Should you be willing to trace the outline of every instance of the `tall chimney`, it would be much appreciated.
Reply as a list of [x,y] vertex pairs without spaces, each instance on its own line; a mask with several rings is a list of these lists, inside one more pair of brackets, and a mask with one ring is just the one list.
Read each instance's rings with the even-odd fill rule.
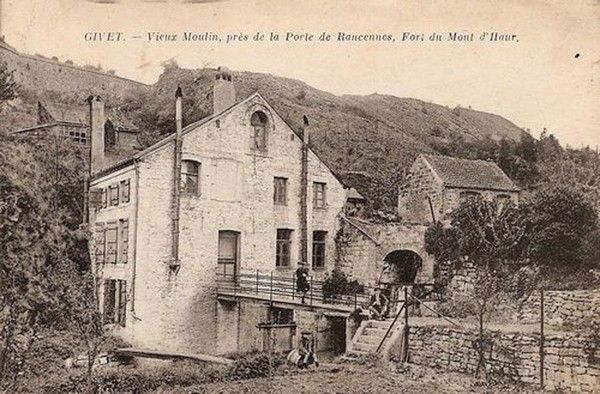
[[182,126],[182,91],[181,87],[178,86],[175,96],[176,96],[176,107],[175,111],[176,123],[176,132],[179,137],[181,136]]
[[90,108],[90,169],[90,173],[93,174],[101,170],[104,160],[104,151],[105,147],[104,134],[105,117],[104,102],[100,96],[91,96],[88,100]]
[[181,265],[179,249],[180,240],[180,197],[181,177],[182,155],[182,88],[178,87],[175,94],[175,115],[176,127],[174,153],[174,177],[173,190],[172,213],[172,251],[171,260],[169,264],[172,274],[177,274]]
[[236,100],[236,94],[234,84],[233,84],[231,72],[226,67],[219,67],[215,76],[215,79],[213,91],[213,114],[218,114],[222,112],[235,104]]
[[308,198],[309,194],[308,169],[308,159],[309,149],[308,145],[309,133],[309,121],[305,114],[303,117],[302,139],[303,141],[301,147],[301,180],[300,203],[300,247],[301,261],[308,263]]

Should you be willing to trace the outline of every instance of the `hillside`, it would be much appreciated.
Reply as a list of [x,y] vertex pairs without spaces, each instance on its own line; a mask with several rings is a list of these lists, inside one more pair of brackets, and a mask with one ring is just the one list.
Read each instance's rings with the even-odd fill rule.
[[[497,115],[461,108],[453,109],[411,98],[402,98],[374,94],[366,96],[345,95],[339,96],[316,89],[300,81],[266,74],[247,72],[233,72],[238,102],[258,90],[293,128],[300,129],[303,114],[309,118],[311,126],[311,143],[314,149],[337,173],[350,180],[364,179],[357,184],[360,191],[368,195],[379,194],[375,189],[394,189],[401,180],[403,172],[419,153],[441,152],[452,143],[508,139],[519,142],[524,131],[511,122]],[[172,65],[167,67],[153,88],[153,92],[132,104],[132,111],[141,110],[140,122],[145,122],[152,118],[144,129],[154,132],[172,132],[172,101],[173,93],[179,84],[184,90],[184,123],[190,123],[210,113],[210,99],[214,69],[188,70]],[[365,176],[344,176],[349,172],[370,173],[371,182],[364,182]]]
[[[292,127],[299,128],[303,114],[308,117],[312,128],[312,147],[337,173],[357,186],[362,193],[378,198],[385,193],[393,202],[396,186],[402,179],[405,170],[420,152],[455,154],[446,148],[468,142],[507,139],[518,142],[523,134],[523,130],[501,116],[459,107],[453,109],[415,99],[376,94],[366,96],[348,95],[338,96],[312,87],[301,81],[266,74],[247,72],[233,72],[238,101],[258,90],[275,108]],[[185,123],[190,123],[210,113],[210,104],[214,69],[182,69],[173,64],[167,66],[156,84],[149,86],[92,69],[41,57],[21,54],[4,44],[0,51],[0,61],[7,62],[22,86],[21,97],[4,107],[1,129],[5,131],[34,126],[37,120],[37,101],[81,107],[85,106],[85,98],[90,94],[102,94],[108,106],[124,108],[142,131],[142,142],[145,146],[173,130],[173,94],[178,84],[184,89]]]

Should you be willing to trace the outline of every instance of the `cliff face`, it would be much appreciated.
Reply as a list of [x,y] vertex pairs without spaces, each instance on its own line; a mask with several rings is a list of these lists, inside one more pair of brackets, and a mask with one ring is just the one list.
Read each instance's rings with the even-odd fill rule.
[[135,92],[151,90],[151,86],[94,69],[90,67],[81,67],[68,62],[60,62],[56,59],[51,59],[40,56],[34,56],[21,53],[4,42],[0,40],[0,63],[5,63],[20,86],[19,98],[12,102],[8,103],[2,114],[3,120],[0,124],[0,131],[7,131],[34,126],[37,122],[37,102],[40,101],[75,107],[81,107],[85,105],[85,99],[92,94],[98,94],[111,101],[117,101]]
[[148,85],[104,72],[89,66],[81,67],[69,62],[59,62],[56,58],[50,59],[38,55],[34,56],[22,53],[0,40],[0,62],[6,63],[9,70],[15,70],[14,75],[16,79],[25,90],[46,91],[61,93],[69,93],[77,91],[83,92],[88,94],[92,92],[101,95],[121,95],[133,89],[148,89]]

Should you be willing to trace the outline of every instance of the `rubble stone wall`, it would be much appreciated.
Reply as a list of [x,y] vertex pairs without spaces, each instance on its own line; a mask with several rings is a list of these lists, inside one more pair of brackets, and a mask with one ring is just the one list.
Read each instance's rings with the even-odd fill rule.
[[[558,335],[545,336],[544,357],[544,372],[545,388],[552,390],[568,390],[574,392],[594,392],[595,388],[600,387],[600,369],[598,344],[582,334],[572,333],[562,333]],[[477,332],[461,328],[457,329],[443,326],[410,327],[409,346],[410,363],[436,368],[443,370],[470,374],[476,371],[479,358],[475,345],[478,337]],[[539,384],[540,374],[540,362],[539,335],[494,332],[491,336],[493,345],[486,347],[485,353],[487,362],[485,368],[490,373],[503,376],[516,382],[535,384]]]
[[[578,290],[574,291],[544,291],[544,312],[545,322],[552,325],[580,327],[581,326],[588,326],[594,321],[600,321],[600,290]],[[519,320],[525,323],[538,322],[540,317],[540,293],[537,292],[533,294],[523,303],[519,312]]]

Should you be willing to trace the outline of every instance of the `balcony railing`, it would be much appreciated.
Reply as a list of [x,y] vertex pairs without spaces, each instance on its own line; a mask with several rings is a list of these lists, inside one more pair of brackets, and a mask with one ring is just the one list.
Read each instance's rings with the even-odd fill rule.
[[[222,296],[244,297],[267,301],[327,308],[348,311],[352,311],[360,307],[364,310],[368,309],[371,294],[373,294],[373,287],[361,286],[346,294],[333,294],[323,291],[324,281],[308,276],[309,289],[305,292],[298,291],[295,273],[287,275],[276,272],[267,272],[244,270],[234,275],[221,272],[217,274],[218,282],[217,293]],[[434,291],[434,284],[393,283],[396,288],[406,285],[413,287],[417,286],[429,288],[427,300],[438,299],[439,294]],[[405,302],[391,296],[389,310],[395,310],[395,304]]]

